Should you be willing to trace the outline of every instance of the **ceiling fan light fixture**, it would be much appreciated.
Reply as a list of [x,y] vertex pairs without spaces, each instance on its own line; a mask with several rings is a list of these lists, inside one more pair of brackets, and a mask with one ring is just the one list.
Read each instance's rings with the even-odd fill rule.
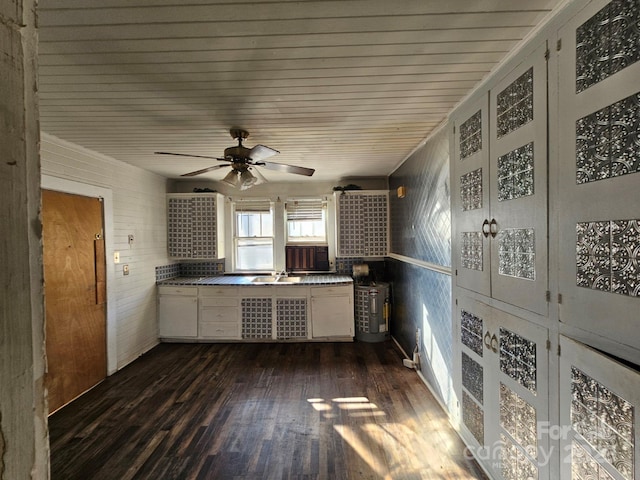
[[221,182],[226,184],[235,188],[239,187],[241,184],[239,173],[239,172],[234,169],[232,169],[221,181]]
[[253,175],[248,169],[244,169],[239,175],[240,189],[245,190],[253,186],[259,179]]

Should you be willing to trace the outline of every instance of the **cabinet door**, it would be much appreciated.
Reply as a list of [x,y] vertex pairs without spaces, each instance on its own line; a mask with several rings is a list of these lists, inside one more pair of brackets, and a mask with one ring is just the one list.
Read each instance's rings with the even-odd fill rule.
[[167,239],[169,256],[175,258],[191,258],[192,254],[192,229],[193,207],[191,198],[180,198],[176,197],[168,199],[167,210],[167,231],[168,235]]
[[[242,298],[241,303],[241,313],[242,335],[242,339],[272,339],[273,335],[273,300],[271,296],[267,297],[257,297],[250,297]],[[261,287],[249,287],[253,289]]]
[[460,356],[460,393],[462,408],[461,416],[466,438],[471,438],[479,460],[485,459],[485,466],[497,478],[516,480],[526,478],[549,479],[548,439],[540,434],[538,427],[549,419],[547,329],[467,297],[458,298],[458,324],[456,328],[461,343]]
[[549,432],[551,436],[560,441],[561,463],[561,478],[583,479],[592,478],[607,480],[634,479],[640,471],[640,446],[638,440],[640,429],[640,417],[637,409],[640,405],[640,373],[584,345],[561,336],[560,379],[560,427]]
[[363,201],[362,196],[355,194],[348,194],[345,193],[337,195],[338,217],[338,257],[360,257],[364,255],[364,246],[363,242],[364,232]]
[[159,295],[159,337],[196,337],[198,333],[198,299],[194,296]]
[[191,222],[192,234],[192,258],[205,259],[213,259],[217,258],[216,245],[217,247],[217,229],[216,206],[216,198],[211,196],[209,197],[195,197],[192,199],[193,205],[192,211],[193,215]]
[[353,337],[354,333],[354,327],[353,304],[349,295],[338,295],[334,296],[311,296],[312,338],[327,337]]
[[364,219],[363,237],[360,243],[364,245],[364,250],[363,254],[366,256],[385,256],[388,252],[388,198],[386,194],[362,195],[362,216]]
[[491,260],[491,296],[495,298],[546,316],[548,308],[546,293],[548,288],[547,239],[547,67],[545,42],[493,87],[490,94],[490,203],[492,223]]
[[561,207],[559,211],[559,285],[562,301],[559,307],[559,317],[566,332],[599,348],[640,364],[640,336],[638,332],[638,313],[640,306],[640,84],[640,37],[637,27],[640,21],[640,6],[638,2],[600,1],[592,2],[561,28],[558,34],[563,46],[558,54],[560,115],[559,138],[558,196]]
[[276,298],[276,335],[277,339],[305,339],[308,337],[307,318],[307,297],[299,297],[295,298]]
[[[490,239],[488,232],[490,215],[489,202],[489,186],[488,95],[483,95],[478,101],[458,113],[453,120],[454,134],[451,165],[453,192],[451,200],[453,215],[453,227],[452,258],[456,275],[456,285],[470,289],[487,296],[491,295],[490,270]],[[483,234],[483,221],[485,230]]]

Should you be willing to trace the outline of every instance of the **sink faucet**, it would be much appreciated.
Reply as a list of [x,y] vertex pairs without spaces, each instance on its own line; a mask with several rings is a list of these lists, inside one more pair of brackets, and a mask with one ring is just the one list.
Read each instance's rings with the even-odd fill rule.
[[276,272],[275,276],[279,278],[282,277],[287,277],[288,275],[288,271],[287,273],[286,269],[282,269],[280,272]]

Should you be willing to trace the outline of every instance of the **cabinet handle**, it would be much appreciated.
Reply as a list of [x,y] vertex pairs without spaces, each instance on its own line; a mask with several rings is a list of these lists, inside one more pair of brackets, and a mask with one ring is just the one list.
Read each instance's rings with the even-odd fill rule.
[[490,347],[491,349],[494,353],[498,353],[499,347],[499,343],[498,339],[494,333],[491,337],[490,343]]
[[490,232],[490,224],[488,220],[486,219],[485,219],[482,225],[482,232],[485,238],[486,238],[489,236]]
[[498,230],[497,225],[497,223],[495,219],[492,219],[489,225],[490,225],[490,233],[493,239],[497,234]]
[[491,349],[491,340],[490,333],[487,331],[484,336],[484,343],[487,348]]

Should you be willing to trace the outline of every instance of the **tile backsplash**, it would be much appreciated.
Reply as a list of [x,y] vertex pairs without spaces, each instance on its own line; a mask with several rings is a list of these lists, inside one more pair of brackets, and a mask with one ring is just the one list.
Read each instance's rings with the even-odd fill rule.
[[220,275],[224,273],[224,259],[214,261],[200,262],[178,263],[155,267],[156,277],[156,282],[161,281],[180,276],[193,277]]

